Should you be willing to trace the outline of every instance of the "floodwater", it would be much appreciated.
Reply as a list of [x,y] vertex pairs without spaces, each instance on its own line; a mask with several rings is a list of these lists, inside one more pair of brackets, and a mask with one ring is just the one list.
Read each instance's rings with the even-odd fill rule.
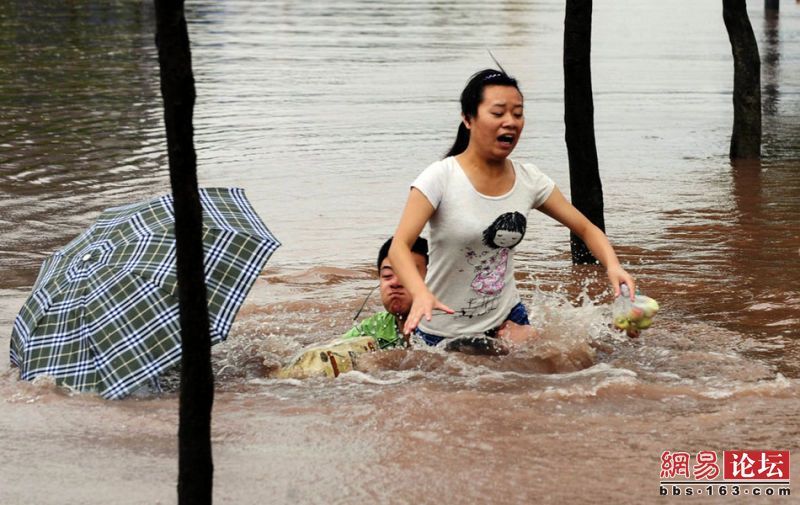
[[[594,2],[593,77],[597,142],[605,195],[607,231],[624,264],[662,308],[653,327],[634,341],[608,330],[610,298],[601,270],[569,265],[568,234],[540,214],[518,252],[518,282],[543,339],[506,357],[486,358],[418,349],[375,353],[339,379],[277,380],[269,374],[301,347],[340,335],[375,282],[373,262],[378,248],[396,224],[411,179],[449,146],[459,120],[457,98],[469,74],[491,64],[486,47],[520,80],[526,99],[527,126],[514,158],[537,163],[566,192],[570,186],[564,141],[561,60],[563,1],[307,2],[206,0],[187,5],[198,98],[194,122],[201,185],[242,187],[283,246],[273,256],[240,313],[227,342],[213,348],[217,390],[214,411],[215,500],[219,503],[646,503],[658,500],[661,452],[749,449],[798,451],[800,435],[800,18],[800,3],[782,2],[780,17],[766,16],[759,2],[750,2],[750,15],[762,57],[764,159],[759,165],[731,166],[727,156],[732,117],[732,62],[719,2]],[[86,228],[103,208],[169,191],[151,7],[144,1],[6,1],[0,15],[0,355],[6,355],[14,317],[28,294],[43,258]],[[0,363],[0,504],[163,504],[176,502],[176,394],[112,402],[62,390],[45,380],[21,383],[5,357]],[[731,503],[731,497],[714,497],[699,502]],[[379,309],[376,295],[367,310]]]

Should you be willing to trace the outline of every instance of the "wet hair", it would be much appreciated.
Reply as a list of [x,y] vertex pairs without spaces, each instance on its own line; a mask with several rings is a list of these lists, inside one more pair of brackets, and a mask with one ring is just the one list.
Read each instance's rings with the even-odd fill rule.
[[488,227],[483,231],[483,243],[487,246],[496,249],[500,247],[493,242],[498,230],[503,230],[516,232],[521,234],[520,242],[526,231],[527,219],[523,214],[515,211],[506,213],[500,216]]
[[[522,94],[520,90],[516,79],[508,75],[505,71],[492,69],[485,69],[476,73],[470,78],[460,96],[461,112],[465,118],[471,119],[476,117],[479,105],[483,100],[483,92],[485,87],[491,85],[509,86],[513,87]],[[462,121],[459,125],[456,138],[452,146],[444,157],[454,156],[464,152],[469,144],[470,132]]]
[[[426,239],[419,236],[411,248],[411,252],[418,254],[424,257],[426,266],[429,261],[428,252],[428,243]],[[387,256],[392,243],[393,237],[390,237],[381,247],[378,255],[377,266],[378,271],[380,271],[382,262]]]

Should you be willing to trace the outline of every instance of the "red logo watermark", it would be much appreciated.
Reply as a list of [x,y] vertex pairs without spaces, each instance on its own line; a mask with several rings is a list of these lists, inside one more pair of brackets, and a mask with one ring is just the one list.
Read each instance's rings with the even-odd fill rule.
[[660,458],[660,495],[665,496],[670,494],[675,496],[706,495],[765,495],[790,496],[790,452],[785,450],[732,450],[721,452],[721,459],[716,451],[700,451],[695,454],[683,451],[663,451]]
[[727,480],[779,480],[786,481],[790,480],[789,471],[789,462],[790,458],[789,451],[741,450],[743,451],[723,451],[723,478]]

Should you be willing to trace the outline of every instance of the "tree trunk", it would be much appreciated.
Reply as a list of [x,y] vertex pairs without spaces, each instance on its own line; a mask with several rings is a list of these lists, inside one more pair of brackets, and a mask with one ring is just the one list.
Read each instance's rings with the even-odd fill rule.
[[[594,130],[590,58],[591,44],[592,0],[567,0],[564,33],[564,51],[563,56],[565,103],[565,133],[569,163],[571,196],[573,205],[602,230],[604,230],[604,207],[601,181],[599,174],[597,153]],[[573,264],[588,264],[597,262],[581,239],[571,233],[571,247]]]
[[192,122],[195,93],[187,27],[183,9],[183,0],[155,0],[157,29],[156,42],[160,67],[161,87],[164,104],[171,186],[174,199],[178,283],[182,348],[181,385],[179,415],[179,454],[178,503],[182,505],[203,505],[212,503],[213,466],[211,447],[211,413],[213,404],[214,386],[210,360],[210,335],[203,262],[202,229],[202,211],[199,198]]
[[779,9],[779,0],[765,0],[765,10],[771,10],[778,11]]
[[733,90],[734,122],[729,154],[732,160],[741,159],[759,159],[762,133],[761,126],[760,60],[756,40],[747,13],[745,0],[723,0],[723,18],[731,44],[734,63],[734,86]]

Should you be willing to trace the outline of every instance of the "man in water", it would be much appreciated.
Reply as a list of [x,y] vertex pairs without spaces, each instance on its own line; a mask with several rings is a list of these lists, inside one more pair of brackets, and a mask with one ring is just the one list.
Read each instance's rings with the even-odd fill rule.
[[[366,319],[344,334],[342,338],[353,338],[363,336],[373,336],[381,349],[396,347],[404,342],[402,331],[403,326],[412,304],[411,294],[400,283],[387,256],[393,238],[389,238],[380,249],[377,261],[377,265],[380,284],[380,295],[385,311],[376,314]],[[425,278],[428,262],[428,244],[425,238],[418,238],[411,248],[412,256],[417,269],[422,277]]]
[[[402,346],[405,341],[402,330],[412,304],[412,298],[410,294],[399,281],[387,255],[392,242],[391,238],[382,245],[378,255],[377,265],[381,300],[385,310],[366,319],[352,328],[339,339],[327,344],[307,348],[293,358],[277,372],[277,376],[287,378],[300,378],[318,375],[325,375],[335,377],[342,373],[356,368],[356,355],[374,350],[375,343],[381,350]],[[495,355],[508,353],[508,347],[499,339],[486,336],[453,339],[444,348],[450,351],[458,351],[473,354],[484,354]],[[428,264],[428,242],[423,238],[418,238],[411,248],[411,255],[417,269],[422,277],[426,276]],[[501,328],[497,335],[505,337],[504,333],[515,330],[511,328]],[[514,325],[517,330],[530,327]],[[426,345],[420,340],[420,345]],[[366,339],[358,337],[372,337]]]
[[[393,269],[388,254],[392,241],[391,237],[384,243],[379,252],[377,264],[380,283],[380,295],[385,311],[375,314],[356,325],[343,335],[344,339],[368,336],[375,338],[381,350],[402,345],[406,341],[401,331],[412,304],[412,297],[400,282]],[[473,354],[497,355],[509,353],[508,343],[520,343],[535,336],[536,332],[529,326],[518,325],[512,322],[506,322],[491,336],[477,336],[454,339],[447,343],[444,348],[449,351],[457,351]],[[425,277],[428,264],[428,242],[423,238],[418,238],[411,248],[412,257],[421,276]]]

